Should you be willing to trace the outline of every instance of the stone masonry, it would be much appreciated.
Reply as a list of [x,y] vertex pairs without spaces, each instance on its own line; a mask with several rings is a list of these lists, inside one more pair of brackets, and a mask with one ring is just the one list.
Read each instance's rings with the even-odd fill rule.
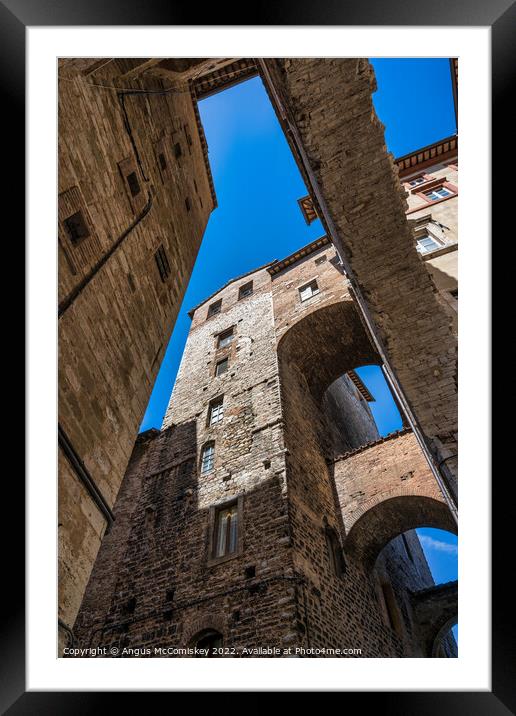
[[[413,528],[429,524],[447,529],[454,526],[432,475],[409,430],[383,439],[379,437],[367,400],[372,398],[352,371],[359,365],[380,362],[362,325],[333,245],[324,237],[295,254],[232,281],[191,311],[192,325],[162,429],[140,434],[114,508],[116,519],[99,552],[75,626],[76,643],[82,646],[118,646],[120,656],[171,656],[184,654],[154,649],[186,649],[208,642],[224,656],[270,656],[259,649],[278,649],[277,657],[290,647],[297,656],[429,656],[429,633],[422,634],[413,610],[414,595],[435,586]],[[401,519],[379,535],[373,559],[347,545],[361,519],[373,519],[383,494],[387,503],[396,495]],[[234,549],[222,555],[215,553],[220,515],[231,506],[239,516]],[[441,522],[430,518],[420,495],[440,505]],[[213,447],[213,461],[205,468],[205,447]],[[437,610],[434,623],[436,632],[443,628]],[[369,455],[367,466],[359,462],[363,455]]]
[[457,499],[457,405],[456,342],[452,318],[439,299],[436,287],[414,248],[413,228],[406,220],[407,205],[404,188],[400,186],[392,156],[386,152],[383,128],[374,111],[371,94],[376,88],[374,72],[366,59],[314,59],[275,59],[265,61],[276,95],[283,106],[276,108],[290,138],[295,127],[337,233],[332,237],[348,269],[348,275],[365,300],[376,331],[409,405],[421,428],[437,469],[446,479],[448,490]]
[[[411,596],[433,584],[412,526],[426,524],[452,529],[453,523],[411,432],[380,440],[368,405],[353,379],[354,367],[386,362],[432,455],[431,461],[456,501],[457,451],[456,394],[456,196],[456,138],[403,158],[397,169],[388,153],[370,96],[375,87],[371,66],[363,59],[258,60],[247,58],[72,58],[59,62],[59,589],[60,649],[71,640],[153,644],[165,636],[177,644],[191,644],[203,632],[222,634],[224,644],[343,645],[351,634],[365,655],[425,655],[433,637],[419,628]],[[315,206],[334,244],[326,237],[286,258],[235,280],[192,312],[192,328],[162,431],[151,431],[135,440],[216,197],[197,105],[198,99],[260,72],[308,188],[315,175],[325,207]],[[217,515],[226,501],[238,515],[238,551],[225,561],[211,559]],[[428,189],[448,183],[453,193],[445,199],[421,203],[422,192],[407,187],[422,173]],[[425,257],[416,251],[416,239],[429,229],[443,246]],[[370,484],[360,484],[367,454],[379,483],[376,498]],[[200,475],[203,448],[214,445],[214,469]],[[374,546],[364,539],[370,519],[382,536]],[[207,415],[222,399],[224,417],[211,426]],[[320,289],[301,302],[299,288],[316,280]],[[435,654],[453,654],[453,644],[434,646]],[[157,584],[151,597],[142,594],[144,581]],[[206,320],[208,307],[220,299],[223,306]],[[349,523],[351,504],[361,517]],[[218,340],[230,326],[233,340]],[[252,280],[253,292],[238,295]],[[409,531],[389,542],[398,528]],[[227,371],[217,368],[227,358]]]
[[202,131],[188,82],[169,83],[154,77],[141,80],[130,75],[136,60],[121,59],[108,61],[61,60],[59,66],[59,245],[59,607],[61,647],[66,640],[66,630],[72,626],[122,479],[199,247],[215,199]]

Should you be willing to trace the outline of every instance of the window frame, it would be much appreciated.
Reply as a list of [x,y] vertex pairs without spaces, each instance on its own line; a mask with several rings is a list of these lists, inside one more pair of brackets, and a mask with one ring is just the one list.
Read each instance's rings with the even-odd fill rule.
[[[223,358],[216,362],[215,367],[214,377],[220,377],[229,371],[229,356],[227,356]],[[226,364],[227,367],[223,370],[219,372],[219,366],[223,364]]]
[[[233,341],[235,336],[234,327],[232,326],[227,329],[217,334],[217,349],[223,349],[228,347]],[[222,344],[221,341],[227,340],[225,339],[228,338],[230,339],[226,343]]]
[[[252,280],[243,284],[239,287],[238,300],[242,300],[248,297],[254,293],[254,286]],[[251,290],[246,291],[249,287]]]
[[[207,428],[218,424],[223,420],[224,414],[224,394],[218,396],[210,401],[208,408],[207,423]],[[217,418],[214,422],[213,417],[213,413],[214,409],[218,409]]]
[[[210,506],[209,511],[208,540],[207,545],[208,551],[207,566],[213,566],[240,557],[243,553],[244,517],[244,496],[241,494]],[[234,551],[220,556],[216,556],[216,544],[218,531],[217,516],[222,512],[231,507],[236,504],[237,525],[236,546]]]
[[[444,244],[437,239],[428,232],[425,234],[420,236],[416,236],[416,249],[420,254],[425,255],[431,253],[440,249],[444,247]],[[432,248],[427,249],[422,246],[422,242],[425,240],[431,241],[433,244]]]
[[162,283],[166,283],[167,279],[171,274],[171,269],[167,254],[162,242],[158,247],[154,254],[155,262],[157,266],[159,275]]
[[[216,315],[220,315],[222,308],[222,299],[218,299],[210,304],[209,304],[207,312],[207,319],[211,318]],[[217,307],[216,309],[213,307]]]
[[[214,471],[215,467],[215,440],[211,440],[204,443],[201,449],[200,463],[199,468],[200,475],[205,475]],[[212,449],[208,459],[209,465],[205,470],[204,466],[205,462],[206,454],[209,449]]]
[[[316,278],[309,281],[298,288],[298,291],[301,303],[309,300],[320,293],[322,293]],[[314,285],[315,283],[316,291],[311,291],[310,295],[303,298],[303,291]]]

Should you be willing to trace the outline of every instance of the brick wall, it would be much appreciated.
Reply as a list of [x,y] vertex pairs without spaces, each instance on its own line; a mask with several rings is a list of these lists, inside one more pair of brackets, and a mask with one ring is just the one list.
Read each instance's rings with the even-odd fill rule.
[[[359,553],[345,552],[348,515],[355,503],[343,489],[340,467],[348,458],[334,459],[344,444],[351,450],[347,476],[353,490],[374,490],[374,478],[358,461],[358,449],[366,440],[385,469],[382,484],[386,491],[398,484],[400,454],[432,496],[434,481],[415,445],[404,450],[409,434],[380,442],[369,408],[347,377],[334,379],[336,354],[342,356],[337,370],[352,370],[360,358],[376,358],[350,298],[332,246],[327,245],[277,271],[271,265],[233,281],[192,311],[192,325],[162,430],[140,434],[115,507],[116,520],[101,548],[76,624],[76,638],[82,646],[114,646],[129,649],[192,646],[203,630],[218,630],[229,650],[269,648],[360,649],[362,657],[423,655],[411,608],[410,595],[433,584],[417,538],[411,533],[388,544],[376,563],[368,564]],[[240,526],[237,549],[229,557],[217,558],[213,552],[214,510],[232,500],[237,500]],[[318,293],[303,303],[298,291],[317,266]],[[201,455],[206,442],[215,446],[214,468],[202,472]],[[211,425],[208,417],[211,402],[223,396],[223,419]],[[346,344],[326,340],[337,324]],[[228,370],[216,377],[215,366],[223,358],[230,360]],[[218,338],[232,328],[233,339],[220,348]],[[253,281],[253,293],[240,298],[240,287]],[[394,596],[387,607],[384,584],[391,586]],[[344,555],[342,569],[336,570],[337,554]],[[210,307],[220,301],[220,311],[210,316]],[[338,551],[329,548],[333,534]],[[308,324],[310,340],[300,328]],[[392,456],[393,444],[398,445],[397,459]]]

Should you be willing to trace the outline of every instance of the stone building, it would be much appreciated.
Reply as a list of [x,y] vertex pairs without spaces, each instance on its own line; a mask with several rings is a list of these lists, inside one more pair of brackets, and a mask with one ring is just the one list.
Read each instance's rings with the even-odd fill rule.
[[[288,257],[233,280],[191,311],[192,325],[163,427],[140,434],[115,507],[116,521],[103,543],[74,629],[80,646],[118,646],[122,655],[157,648],[222,647],[230,655],[253,655],[248,650],[291,648],[297,655],[388,656],[430,656],[443,648],[445,655],[455,655],[455,642],[442,631],[456,619],[456,584],[435,587],[414,528],[423,525],[455,530],[455,523],[410,429],[380,438],[368,402],[374,399],[353,369],[365,364],[382,363],[362,323],[334,247],[325,236]],[[324,649],[356,650],[339,654]]]
[[[272,266],[253,273],[253,281],[270,280],[277,350],[266,354],[280,366],[299,366],[317,411],[324,404],[327,415],[352,401],[353,368],[366,360],[382,364],[411,432],[399,437],[419,445],[438,490],[455,516],[457,496],[456,332],[448,303],[416,250],[413,225],[406,221],[407,195],[398,182],[396,163],[387,152],[370,97],[376,86],[371,66],[365,59],[306,59],[202,58],[114,59],[61,59],[59,67],[59,604],[60,646],[74,639],[74,622],[100,545],[107,530],[111,532],[94,568],[99,572],[123,529],[134,538],[134,526],[123,518],[132,508],[125,489],[120,494],[114,523],[114,504],[207,222],[216,200],[197,100],[256,74],[260,74],[325,230],[341,283],[333,289],[343,298],[339,309],[329,303],[317,320],[321,357],[332,344],[346,350],[349,329],[357,336],[354,365],[340,365],[338,377],[328,368],[317,378],[299,350],[307,336],[313,336],[311,323],[296,322],[296,331],[289,332],[287,310],[281,311],[283,272],[275,279]],[[162,432],[139,438],[125,481],[136,491],[138,455],[162,465],[153,451],[177,441],[179,454],[184,454],[184,441],[193,444],[185,419],[197,435],[200,423],[184,413]],[[361,459],[350,448],[371,429],[364,405],[348,434],[334,427],[330,442],[346,459]],[[291,425],[305,426],[295,409],[300,388],[285,367],[285,391],[277,410],[293,412]],[[294,496],[303,494],[303,480],[292,478],[295,484],[288,501],[293,532],[305,525]],[[275,475],[266,488],[271,500],[278,490],[284,496],[287,466],[283,477]],[[300,459],[288,444],[295,438],[278,424],[277,431],[294,461]],[[289,562],[309,557],[284,546]],[[286,514],[278,514],[277,533],[284,539]],[[255,441],[277,439],[260,426]],[[338,490],[339,454],[334,454],[335,494]],[[180,471],[185,485],[195,479],[184,466]],[[317,416],[312,428],[319,435],[322,423]],[[329,499],[318,486],[320,505]],[[328,461],[331,451],[325,446],[321,454]],[[237,343],[225,347],[231,358]],[[300,592],[296,576],[290,589]],[[268,291],[254,291],[253,301]],[[234,455],[236,466],[246,459]],[[81,609],[87,615],[88,596]],[[252,354],[252,335],[246,348]],[[151,506],[145,519],[153,520]]]

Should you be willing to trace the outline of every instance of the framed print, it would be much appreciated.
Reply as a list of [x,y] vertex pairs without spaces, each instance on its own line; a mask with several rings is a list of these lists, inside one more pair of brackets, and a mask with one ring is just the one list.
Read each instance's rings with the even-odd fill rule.
[[[13,147],[21,145],[24,109],[27,129],[28,416],[26,612],[21,577],[12,581],[5,620],[4,709],[7,713],[90,712],[119,691],[345,691],[379,700],[392,713],[432,713],[443,710],[503,714],[516,710],[510,663],[512,612],[506,594],[506,484],[490,493],[490,212],[501,217],[506,183],[491,193],[489,134],[492,120],[495,169],[511,138],[506,103],[514,6],[439,6],[368,3],[329,10],[287,7],[222,24],[211,8],[194,26],[187,9],[156,4],[62,5],[2,2],[3,75]],[[23,564],[22,541],[14,540],[7,551],[14,568]],[[17,158],[8,181],[21,185],[22,162]],[[10,504],[21,503],[20,484],[9,484]],[[493,432],[493,452],[507,429]],[[49,242],[53,226],[57,232],[57,252]]]

